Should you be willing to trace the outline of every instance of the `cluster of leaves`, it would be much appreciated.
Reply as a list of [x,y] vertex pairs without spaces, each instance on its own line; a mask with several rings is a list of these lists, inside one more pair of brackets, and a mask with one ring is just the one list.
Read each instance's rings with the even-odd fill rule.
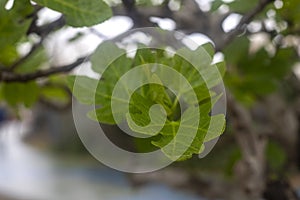
[[[215,96],[213,100],[209,99],[213,94],[208,88],[212,88],[220,81],[215,74],[206,69],[210,65],[213,54],[210,48],[210,56],[201,58],[203,47],[193,52],[186,49],[181,50],[183,55],[192,57],[199,63],[198,70],[209,78],[204,80],[197,72],[189,63],[178,55],[171,57],[166,56],[164,51],[139,50],[133,59],[126,57],[123,50],[111,45],[106,47],[104,43],[96,52],[93,61],[93,70],[103,75],[100,82],[84,77],[78,77],[83,87],[79,95],[75,94],[82,103],[101,105],[101,108],[96,110],[96,116],[92,111],[89,116],[103,123],[116,124],[110,105],[113,86],[125,72],[135,66],[150,63],[159,63],[171,66],[189,80],[197,97],[197,102],[190,102],[190,91],[181,91],[178,98],[169,90],[162,86],[163,82],[159,77],[152,74],[151,78],[156,80],[157,84],[150,84],[142,87],[132,95],[129,103],[130,115],[133,120],[129,125],[135,132],[152,136],[151,141],[153,145],[163,149],[166,155],[173,159],[178,157],[178,149],[182,148],[187,149],[179,159],[185,159],[201,151],[203,142],[208,141],[220,135],[224,129],[225,120],[223,115],[209,116],[211,108],[219,96]],[[34,46],[36,42],[30,36],[32,26],[36,26],[36,14],[41,7],[46,7],[59,12],[63,14],[67,25],[75,27],[92,26],[100,23],[113,16],[110,7],[102,0],[83,1],[53,0],[37,0],[33,3],[28,0],[15,1],[11,9],[6,9],[7,0],[0,0],[0,43],[1,47],[0,54],[0,63],[2,72],[24,75],[36,72],[38,70],[49,68],[48,59],[44,49],[40,46],[30,53],[26,59],[22,60],[24,56],[18,50],[18,46],[24,42]],[[35,81],[8,83],[0,83],[0,97],[13,107],[17,107],[21,104],[30,107],[41,98],[66,101],[68,95],[63,87],[57,87],[65,84],[63,79],[59,76],[54,76],[40,82]],[[166,123],[158,133],[142,132],[138,127],[147,125],[150,121],[148,113],[153,104],[161,104],[167,113]],[[176,133],[182,120],[193,121],[193,116],[199,115],[195,112],[195,106],[200,108],[201,118],[193,127],[185,127],[185,133],[184,137],[189,138],[190,142],[184,138],[176,139]],[[111,64],[105,62],[116,52],[124,54]],[[187,106],[181,116],[179,103],[183,98]],[[224,74],[224,64],[218,64],[221,73]],[[172,152],[164,147],[171,142]],[[129,118],[127,113],[122,113],[121,119]],[[44,39],[49,33],[45,32],[38,40]],[[95,99],[91,92],[93,88],[97,91]],[[189,132],[197,131],[195,139]],[[103,68],[109,64],[109,68],[104,73]],[[215,127],[209,127],[211,120]],[[95,59],[100,55],[101,59]],[[102,80],[110,80],[108,83]],[[156,123],[161,122],[156,119]],[[106,60],[102,58],[107,56]]]
[[[291,37],[298,37],[299,27],[299,2],[293,0],[279,1],[269,1],[269,4],[254,17],[253,20],[257,26],[255,31],[248,26],[245,26],[244,32],[239,35],[227,46],[223,50],[228,69],[228,72],[225,77],[225,83],[227,87],[238,101],[249,107],[255,107],[256,102],[273,93],[277,92],[286,94],[286,87],[285,91],[281,91],[282,87],[291,74],[295,63],[299,62],[299,57],[295,50],[295,46],[290,42],[286,41],[286,36]],[[282,148],[282,144],[274,143],[271,138],[270,142],[267,146],[265,154],[271,173],[278,173],[283,170],[287,161],[286,151]],[[231,12],[241,14],[242,17],[250,13],[264,1],[249,1],[241,0],[233,1],[229,3],[225,3],[220,0],[215,0],[212,4],[215,12],[223,5],[227,5]],[[252,40],[252,36],[260,36],[266,38],[263,42],[265,45],[255,43],[255,40]],[[253,123],[253,128],[257,125]]]
[[264,48],[260,48],[257,52],[251,53],[249,51],[250,42],[248,38],[242,37],[236,40],[225,49],[226,61],[230,65],[231,73],[226,75],[226,84],[233,92],[237,99],[249,105],[255,102],[257,97],[261,97],[277,90],[285,76],[290,72],[297,58],[294,48],[291,47],[287,48],[279,48],[273,56]]
[[[135,132],[152,136],[150,140],[152,145],[162,148],[174,139],[183,115],[194,116],[192,106],[200,107],[201,117],[199,124],[195,125],[198,131],[195,139],[181,159],[189,158],[193,153],[200,153],[202,143],[211,139],[221,134],[224,122],[224,116],[212,116],[208,114],[213,103],[218,99],[216,95],[212,101],[207,100],[213,93],[209,90],[220,81],[213,75],[209,75],[206,81],[211,81],[206,87],[202,84],[203,78],[193,74],[193,67],[179,56],[175,54],[172,58],[165,55],[163,51],[139,50],[134,58],[127,58],[123,50],[111,45],[104,48],[98,48],[93,59],[93,70],[103,76],[100,82],[86,77],[76,77],[81,88],[75,95],[81,102],[103,106],[94,112],[88,113],[90,117],[104,123],[114,124],[118,123],[113,119],[110,105],[113,86],[122,74],[140,64],[159,63],[171,66],[186,77],[191,82],[198,99],[197,103],[188,101],[189,92],[182,94],[181,99],[176,97],[173,93],[160,84],[165,81],[154,75],[149,76],[158,84],[150,84],[141,88],[135,92],[130,100],[130,118],[125,112],[120,115],[124,120],[133,119],[129,125]],[[49,68],[48,58],[42,46],[38,48],[23,61],[19,62],[24,56],[18,50],[18,46],[23,43],[35,44],[30,35],[30,27],[36,24],[37,11],[43,6],[59,12],[63,14],[67,25],[75,27],[91,26],[101,23],[112,16],[111,8],[104,2],[118,5],[121,1],[109,0],[78,0],[74,1],[66,0],[35,0],[33,4],[31,0],[15,0],[12,9],[5,9],[8,0],[0,0],[0,67],[1,73],[27,74],[36,72],[37,70]],[[272,56],[269,51],[263,48],[256,52],[249,53],[250,43],[248,36],[253,33],[245,29],[245,34],[241,35],[225,49],[224,54],[230,69],[226,77],[226,83],[237,99],[249,104],[255,102],[257,97],[265,95],[277,90],[283,79],[290,71],[297,59],[292,48],[277,48]],[[21,104],[30,107],[41,97],[64,102],[68,99],[68,95],[64,89],[55,86],[65,84],[63,77],[57,76],[47,77],[47,82],[39,81],[33,81],[21,83],[0,83],[0,99],[15,107]],[[283,1],[277,0],[277,6],[271,2],[262,12],[258,13],[255,19],[263,25],[268,20],[274,20],[277,26],[282,23],[287,25],[286,28],[280,29],[262,27],[259,31],[270,34],[272,46],[276,45],[274,41],[289,34],[299,34],[299,24],[300,16],[299,4],[297,0],[287,0]],[[262,1],[256,0],[252,1],[240,0],[233,1],[213,0],[209,12],[222,15],[221,8],[227,7],[230,13],[237,13],[244,16],[260,5]],[[153,104],[160,104],[166,112],[167,118],[164,127],[155,135],[140,130],[135,124],[141,126],[146,126],[151,120],[148,113]],[[196,62],[202,63],[197,66],[202,69],[209,64],[211,58],[203,59],[201,49],[192,52],[185,49],[179,53],[195,57]],[[219,122],[215,130],[207,133],[207,123],[213,120]],[[154,5],[152,0],[137,0],[137,5]],[[184,101],[187,105],[181,117],[178,101]],[[107,63],[114,54],[124,54],[112,63]],[[176,156],[176,152],[170,153],[167,149],[163,149],[170,158]],[[224,73],[224,65],[218,65],[220,72]],[[267,11],[272,11],[276,15],[270,18],[271,14]],[[102,67],[109,66],[108,70],[104,71]],[[39,35],[40,39],[48,36],[46,35]],[[206,48],[212,57],[213,52]],[[175,141],[174,146],[180,146]],[[180,3],[182,0],[173,0]],[[104,80],[110,80],[109,84]],[[96,91],[96,95],[92,92]]]
[[[49,68],[48,57],[42,45],[38,45],[29,34],[31,27],[36,26],[36,13],[40,8],[45,7],[60,12],[64,15],[67,25],[77,27],[90,26],[101,23],[112,16],[111,8],[106,3],[101,0],[93,0],[89,1],[81,0],[77,1],[59,0],[36,0],[34,4],[29,0],[15,0],[11,9],[6,9],[7,0],[0,0],[0,65],[1,73],[11,73],[24,75],[36,72],[37,70]],[[38,99],[45,98],[51,101],[57,101],[61,104],[65,104],[68,100],[69,96],[64,87],[65,81],[57,75],[49,78],[46,84],[42,84],[35,81],[11,83],[0,83],[0,99],[5,101],[11,106],[16,108],[20,105],[24,105],[28,107],[32,106]],[[28,56],[24,55],[17,49],[20,45],[25,43],[34,49]],[[45,35],[41,35],[37,40],[42,40]],[[26,59],[21,58],[26,56]]]
[[[259,10],[262,3],[268,3],[253,19],[257,26],[257,30],[251,30],[250,26],[244,26],[245,30],[226,47],[223,52],[227,63],[230,69],[225,78],[226,85],[234,95],[236,99],[249,106],[253,105],[257,99],[279,90],[286,76],[290,74],[295,64],[299,59],[293,45],[288,42],[284,45],[284,36],[297,33],[299,26],[297,22],[299,19],[299,4],[296,0],[279,1],[258,0],[250,1],[239,0],[230,2],[224,2],[221,0],[214,0],[210,11],[215,12],[222,6],[227,5],[231,13],[239,13],[242,17],[254,10]],[[263,42],[267,45],[262,46],[257,50],[251,50],[252,41],[250,41],[251,36],[257,34],[261,34],[269,39]],[[268,25],[271,21],[272,25]]]
[[110,8],[106,3],[101,0],[91,0],[87,2],[82,0],[76,1],[61,0],[57,1],[53,0],[35,0],[35,2],[41,5],[52,9],[62,13],[65,15],[67,24],[74,27],[90,26],[101,23],[111,17],[112,13]]
[[[215,73],[214,69],[223,75],[225,71],[225,63],[211,64],[213,53],[210,45],[205,45],[200,47],[194,51],[185,48],[178,50],[176,54],[171,56],[161,49],[154,49],[142,48],[137,50],[134,58],[127,57],[125,50],[121,49],[111,42],[104,42],[97,49],[92,57],[92,67],[94,71],[101,74],[101,79],[97,80],[83,76],[69,76],[69,84],[72,89],[75,96],[81,103],[98,105],[101,107],[88,113],[89,117],[102,123],[113,124],[118,124],[126,120],[131,130],[137,133],[150,136],[151,144],[161,149],[171,160],[184,160],[191,157],[194,154],[199,154],[203,149],[203,143],[215,138],[223,133],[225,125],[225,118],[223,114],[210,116],[211,109],[220,96],[209,90],[220,83],[219,74]],[[114,99],[113,92],[115,86],[120,79],[124,74],[137,66],[146,66],[144,73],[151,83],[142,86],[137,90],[133,92],[128,102],[126,99]],[[192,86],[192,90],[181,90],[175,95],[172,91],[165,87],[164,79],[158,78],[170,76],[168,74],[162,75],[163,71],[155,70],[155,66],[151,67],[153,63],[158,64],[162,64],[175,70],[184,76]],[[163,119],[163,112],[155,112],[151,120],[151,107],[156,104],[160,104],[165,111],[166,115],[166,120]],[[113,99],[120,105],[115,113],[111,107]],[[126,92],[130,92],[127,86],[130,82],[125,82],[121,84]],[[182,114],[180,112],[180,104],[183,100],[185,107]],[[190,97],[191,93],[196,94],[196,101],[192,101]],[[186,57],[198,64],[196,66],[185,60]],[[180,137],[177,133],[181,125],[183,133]],[[173,77],[172,83],[177,84],[179,80]],[[129,114],[125,109],[127,103],[129,106]],[[121,55],[115,60],[111,61],[116,55]],[[209,50],[212,54],[208,55],[205,48]],[[200,114],[200,118],[197,122],[197,114]],[[157,127],[162,127],[156,133]],[[184,59],[181,55],[187,55]],[[142,76],[142,74],[136,74],[136,76]],[[196,136],[192,135],[196,130]],[[131,81],[135,81],[134,76]],[[190,124],[185,126],[181,124]],[[165,124],[161,125],[165,120]],[[151,123],[150,127],[147,126]]]

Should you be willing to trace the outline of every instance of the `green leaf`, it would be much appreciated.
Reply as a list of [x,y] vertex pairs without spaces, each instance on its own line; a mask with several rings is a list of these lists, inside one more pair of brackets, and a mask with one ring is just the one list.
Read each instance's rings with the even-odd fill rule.
[[[91,119],[99,121],[104,123],[111,124],[115,124],[121,121],[115,121],[111,107],[112,94],[114,87],[119,79],[126,71],[130,69],[132,61],[124,55],[124,51],[116,49],[117,47],[111,43],[103,43],[99,46],[95,52],[92,57],[92,68],[96,71],[103,74],[101,80],[92,79],[87,77],[81,76],[68,76],[68,83],[69,87],[73,90],[73,94],[81,103],[86,104],[92,104],[101,105],[101,108],[94,110],[90,111],[88,115]],[[119,112],[114,114],[119,115],[119,120],[125,117],[124,109],[120,109]],[[114,60],[114,57],[109,57],[114,53],[119,52],[121,56]],[[102,52],[107,49],[106,53]],[[124,101],[119,102],[124,104]],[[76,78],[76,84],[74,83]]]
[[[224,132],[225,126],[225,116],[222,114],[212,116],[208,116],[211,109],[218,100],[220,96],[215,98],[210,102],[203,104],[199,107],[200,113],[200,120],[197,120],[197,108],[193,107],[188,108],[184,113],[179,121],[169,121],[169,120],[164,123],[163,115],[157,114],[152,116],[156,116],[157,121],[153,121],[153,123],[151,127],[142,131],[140,131],[139,127],[132,125],[132,121],[129,121],[129,127],[134,131],[144,134],[153,136],[156,130],[160,128],[165,124],[163,128],[160,132],[161,137],[152,142],[152,144],[162,149],[162,150],[170,159],[179,161],[184,160],[190,158],[194,154],[198,154],[202,151],[204,147],[202,146],[203,142],[207,142],[220,136]],[[145,110],[142,115],[137,115],[136,118],[138,122],[144,116],[148,114]],[[181,133],[177,133],[180,126],[182,127],[180,130]],[[139,123],[142,125],[148,124],[148,120],[146,123]],[[145,109],[149,111],[149,106]],[[135,116],[135,113],[131,113],[131,115]]]
[[162,82],[159,77],[155,74],[154,73],[151,77],[151,79],[152,81],[158,83],[156,84],[150,84],[149,87],[148,95],[146,96],[150,96],[151,100],[154,102],[159,104],[163,106],[163,107],[166,111],[168,116],[172,114],[172,110],[171,109],[172,103],[170,98],[165,87],[164,87]]
[[208,42],[209,43],[206,43],[200,46],[205,49],[208,54],[212,57],[214,56],[215,51],[214,47],[212,43]]
[[16,106],[19,104],[23,104],[27,107],[29,107],[33,105],[38,99],[39,95],[39,88],[36,82],[29,82],[27,83],[7,83],[3,84],[2,89],[2,94],[5,100],[12,106]]
[[130,109],[130,113],[127,113],[126,117],[128,124],[128,125],[131,129],[132,130],[142,134],[153,136],[158,134],[159,132],[163,127],[166,121],[166,115],[164,110],[161,105],[157,104],[154,105],[154,103],[135,92],[132,96],[131,98]]
[[233,12],[241,13],[245,13],[254,8],[259,2],[259,0],[254,0],[250,1],[246,0],[235,0],[235,1],[228,3],[228,4],[230,8]]
[[143,45],[139,45],[139,47],[137,51],[133,60],[134,66],[139,66],[148,63],[160,63],[160,61],[159,61],[163,56],[163,50],[158,49],[152,50],[148,48]]
[[[162,138],[158,141],[151,142],[156,146],[160,147],[163,152],[172,160],[178,160],[185,153],[185,158],[188,154],[190,156],[194,153],[199,153],[202,145],[203,141],[205,135],[197,135],[199,123],[197,119],[199,116],[198,109],[194,107],[189,107],[183,114],[180,121],[171,121],[167,122],[161,132]],[[198,142],[192,142],[196,140]]]
[[[15,60],[17,60],[19,56],[17,50],[15,46],[5,46],[1,49],[0,50],[0,63],[5,66],[9,66],[15,62]],[[0,43],[1,43],[1,39],[0,38]],[[3,44],[2,42],[3,45],[7,45],[5,44]],[[1,31],[0,34],[1,36]]]
[[[212,126],[208,128],[208,129],[205,136],[204,142],[205,142],[209,141],[218,137],[224,132],[225,128],[225,116],[223,114],[219,114],[219,115],[212,116],[209,121],[209,124],[210,122]],[[205,125],[204,127],[206,128]]]
[[[5,10],[5,1],[1,1],[0,8],[0,47],[1,45],[0,51],[0,55],[4,54],[5,55],[11,55],[7,59],[6,56],[0,56],[0,63],[7,64],[13,63],[10,61],[12,54],[14,59],[15,57],[16,50],[14,46],[21,38],[25,36],[28,29],[32,20],[33,19],[26,17],[33,13],[33,8],[29,0],[19,0],[14,2],[14,7],[10,10]],[[9,54],[5,51],[9,50]]]
[[89,1],[83,0],[35,0],[36,3],[54,10],[62,13],[65,15],[67,24],[76,27],[91,26],[102,22],[108,19],[112,16],[112,12],[110,8],[104,1],[100,0],[87,0]]
[[300,19],[300,12],[299,1],[295,0],[284,0],[286,1],[282,1],[283,5],[282,8],[280,8],[278,12],[279,12],[280,16],[286,21],[292,22],[296,25],[295,26],[299,28],[299,24],[298,22]]
[[[203,46],[199,46],[196,50],[192,51],[189,49],[185,47],[186,48],[182,48],[177,51],[176,54],[180,56],[186,60],[191,64],[197,69],[200,70],[210,65],[212,61],[212,52],[211,47],[209,43],[205,44],[203,48]],[[209,49],[209,51],[206,50]]]
[[242,59],[247,58],[249,50],[250,44],[250,42],[248,38],[246,37],[238,37],[226,47],[224,51],[225,57],[226,62],[230,64],[237,64],[241,58]]
[[107,124],[112,124],[110,125],[117,124],[117,123],[114,118],[112,113],[112,109],[111,106],[104,106],[104,107],[94,110],[89,111],[88,114],[87,114],[90,119],[101,122]]
[[55,85],[50,85],[48,86],[42,87],[40,90],[40,95],[48,100],[52,101],[50,102],[55,102],[59,103],[64,104],[68,103],[69,99],[69,95],[65,89],[59,87],[55,87]]
[[212,60],[213,56],[211,55],[213,51],[207,51],[209,45],[207,46],[201,46],[194,51],[188,50],[190,49],[184,48],[180,49],[176,54],[174,58],[175,63],[174,68],[185,76],[186,76],[187,80],[191,83],[192,87],[196,87],[202,85],[207,88],[211,88],[222,82],[222,76],[221,77],[219,70],[221,70],[221,74],[222,75],[224,68],[223,70],[224,65],[218,65],[223,68],[218,69],[218,66],[214,65],[211,65]]
[[[68,76],[67,79],[68,86],[72,92],[73,94],[77,99],[77,100],[83,104],[93,104],[95,101],[95,95],[97,91],[96,89],[98,84],[98,80],[94,79],[84,76],[75,76],[71,75],[73,76]],[[76,88],[74,88],[74,84],[76,84]]]
[[221,76],[224,77],[226,70],[226,64],[223,60],[223,62],[216,63],[215,65],[219,71]]
[[297,60],[296,51],[292,48],[282,48],[278,49],[274,56],[270,57],[267,51],[263,47],[256,52],[251,54],[252,55],[245,54],[241,57],[234,62],[236,63],[231,63],[231,67],[235,68],[225,79],[228,87],[232,90],[235,97],[245,103],[250,104],[254,101],[256,97],[266,95],[278,89],[279,84],[284,78],[290,72],[293,65]]
[[46,55],[45,49],[41,48],[39,48],[23,62],[17,67],[16,72],[21,73],[30,73],[36,71],[42,64],[46,64],[48,60],[47,53]]
[[99,45],[93,54],[91,58],[92,65],[92,69],[96,72],[102,74],[109,65],[113,63],[116,59],[123,55],[123,56],[126,55],[126,51],[120,48],[112,42],[108,41],[105,41]]
[[[136,133],[145,135],[151,137],[146,140],[152,149],[153,148],[148,141],[152,140],[151,144],[161,149],[167,157],[173,160],[182,160],[190,158],[194,154],[199,154],[204,148],[203,143],[219,136],[224,132],[225,123],[225,119],[224,115],[219,115],[211,116],[210,113],[212,108],[221,95],[217,95],[209,89],[220,83],[225,72],[225,63],[211,64],[214,52],[211,45],[204,45],[193,51],[186,48],[179,50],[174,56],[167,55],[165,51],[161,50],[142,48],[137,51],[134,58],[130,58],[126,57],[126,52],[110,42],[104,42],[97,49],[92,57],[92,67],[94,71],[102,74],[98,84],[88,78],[79,77],[79,82],[75,84],[74,91],[78,89],[78,93],[74,92],[75,97],[80,101],[87,104],[94,104],[98,108],[89,112],[89,117],[102,123],[113,124],[118,124],[125,119],[130,129]],[[73,87],[75,77],[70,77],[69,86]],[[144,83],[138,88],[136,88],[136,83]],[[125,75],[130,69],[130,74]],[[176,73],[171,76],[171,72]],[[94,97],[96,99],[89,100]],[[183,112],[181,115],[181,108]]]
[[[98,47],[92,57],[92,69],[97,72],[101,73],[101,78],[97,86],[95,97],[95,103],[101,106],[101,108],[88,114],[92,118],[97,117],[98,121],[105,123],[114,124],[119,123],[123,119],[125,119],[125,110],[124,104],[129,103],[123,99],[113,99],[121,104],[120,109],[114,114],[118,116],[115,121],[111,107],[112,96],[114,88],[117,83],[123,74],[124,74],[131,68],[132,64],[132,60],[126,57],[125,51],[119,48],[111,42],[104,42]],[[121,86],[127,91],[127,87],[125,83]],[[134,81],[134,79],[131,80]]]

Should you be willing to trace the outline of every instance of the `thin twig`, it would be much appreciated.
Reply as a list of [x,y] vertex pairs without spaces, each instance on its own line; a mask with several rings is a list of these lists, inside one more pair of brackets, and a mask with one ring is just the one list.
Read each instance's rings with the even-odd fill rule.
[[256,7],[248,13],[244,15],[238,24],[235,29],[234,29],[230,32],[228,34],[224,40],[224,42],[218,46],[216,46],[216,51],[220,51],[226,46],[236,37],[243,32],[247,25],[248,24],[261,12],[265,9],[268,4],[274,1],[275,0],[260,0]]
[[59,67],[52,67],[48,69],[44,70],[39,70],[35,72],[31,73],[23,74],[18,74],[10,72],[2,72],[0,79],[0,82],[26,82],[40,78],[45,77],[47,77],[51,75],[63,73],[68,72],[79,66],[81,64],[88,61],[89,56],[85,56],[87,57],[82,57],[78,59],[74,62],[68,65],[63,66]]
[[31,49],[26,55],[22,57],[18,60],[14,62],[11,66],[5,69],[4,71],[13,71],[24,62],[31,57],[42,44],[42,38],[41,41],[36,44],[33,45]]
[[100,32],[94,28],[89,28],[89,31],[93,34],[100,38],[100,39],[104,39],[105,40],[110,39],[108,37]]
[[42,37],[44,37],[50,33],[58,29],[63,27],[66,23],[65,18],[66,17],[62,16],[60,18],[52,22],[41,26],[37,26],[35,23],[31,25],[27,33],[28,34],[32,33],[36,33],[38,35]]
[[64,26],[65,24],[65,20],[64,16],[62,16],[58,19],[48,24],[46,24],[42,26],[38,26],[37,27],[36,22],[38,18],[37,13],[44,7],[37,6],[36,5],[35,10],[32,14],[28,16],[33,18],[32,22],[27,32],[27,36],[31,33],[35,33],[39,35],[41,37],[39,42],[38,43],[33,45],[31,49],[26,55],[22,57],[18,60],[14,62],[11,66],[7,67],[1,67],[0,69],[2,72],[5,71],[13,71],[24,62],[31,57],[31,55],[35,53],[37,49],[41,46],[45,37],[50,33]]

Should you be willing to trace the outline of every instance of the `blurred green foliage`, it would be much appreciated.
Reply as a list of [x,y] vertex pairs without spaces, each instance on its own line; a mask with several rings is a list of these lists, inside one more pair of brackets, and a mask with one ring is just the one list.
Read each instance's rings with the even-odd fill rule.
[[[299,39],[300,27],[300,4],[298,0],[270,1],[268,6],[255,16],[253,20],[260,25],[256,31],[251,30],[246,23],[244,27],[244,32],[238,35],[222,50],[227,64],[227,72],[225,76],[226,87],[231,91],[236,99],[250,107],[261,98],[277,91],[286,84],[286,79],[292,72],[294,65],[299,62],[299,55],[297,55],[297,46],[293,41]],[[28,0],[15,0],[12,9],[6,9],[7,0],[0,0],[0,64],[1,78],[23,57],[18,48],[25,43],[34,44],[28,31],[36,17],[35,12],[38,7]],[[39,99],[43,98],[61,103],[67,103],[69,99],[68,93],[64,88],[67,83],[65,75],[53,75],[40,80],[33,80],[28,82],[0,83],[0,98],[3,103],[15,108],[33,106]],[[65,0],[36,0],[37,6],[44,6],[62,13],[66,20],[67,26],[82,27],[99,24],[112,16],[112,10],[105,2],[111,5],[119,5],[121,1],[109,0],[105,1],[99,0],[88,1],[84,0],[71,1]],[[171,64],[184,74],[190,74],[191,70],[186,62],[177,55],[172,59],[167,57],[161,52],[138,51],[133,59],[122,57],[113,63],[109,63],[111,56],[124,54],[124,50],[109,45],[104,48],[96,50],[91,59],[93,71],[102,74],[106,65],[123,65],[122,73],[127,71],[133,63],[137,64],[156,62],[158,56],[162,64]],[[83,103],[92,104],[105,104],[96,114],[90,113],[90,117],[106,123],[114,124],[115,120],[112,116],[110,105],[107,103],[110,97],[101,99],[99,96],[112,91],[112,85],[106,84],[98,90],[98,82],[87,77],[77,77],[79,90],[73,94]],[[212,169],[221,168],[228,174],[232,173],[232,166],[242,156],[236,147],[228,147],[224,143],[225,147],[218,149],[210,156],[201,160],[202,166]],[[166,110],[169,120],[176,117],[179,107],[170,108],[170,101],[175,99],[173,95],[158,85],[150,85],[140,88],[139,93],[150,102],[147,108],[154,103],[161,103]],[[213,0],[210,5],[210,9],[207,14],[224,16],[224,12],[236,13],[245,16],[259,5],[259,1],[239,0],[229,2],[220,0]],[[13,72],[19,75],[33,73],[43,69],[49,69],[49,58],[44,49],[40,47],[19,65]],[[286,156],[280,145],[270,142],[266,152],[268,164],[273,171],[280,171],[286,161]],[[203,80],[197,76],[191,78],[194,88],[198,95],[198,103],[203,101],[210,94],[206,88],[198,87]],[[256,50],[251,49],[253,43],[251,36],[259,34],[268,35],[268,41]],[[138,141],[136,146],[146,149],[153,149],[157,148],[150,141],[161,140],[162,135],[145,140]],[[201,145],[206,138],[201,134],[195,144],[197,150],[188,152],[187,158],[194,153],[199,153]],[[120,78],[116,74],[107,72],[104,77],[114,83]],[[194,56],[197,62],[211,62],[203,57],[200,49]],[[146,0],[138,0],[136,6],[152,6],[154,1]],[[147,119],[142,112],[135,112],[141,115],[131,115],[137,124],[141,116]],[[225,63],[218,63],[217,67],[223,76],[225,72]],[[212,57],[214,53],[210,46],[202,46]],[[68,81],[71,89],[76,77],[69,77]],[[214,85],[215,76],[211,75],[210,84]],[[141,91],[154,90],[149,95]],[[224,130],[220,130],[213,137],[217,136]],[[163,146],[164,142],[160,144],[156,143],[159,147]],[[183,1],[175,1],[183,5]],[[161,5],[162,1],[154,5]],[[193,56],[193,52],[186,53]],[[72,41],[81,37],[77,36]],[[96,90],[96,98],[93,97]],[[130,108],[140,110],[141,108]],[[219,121],[223,122],[223,118]]]

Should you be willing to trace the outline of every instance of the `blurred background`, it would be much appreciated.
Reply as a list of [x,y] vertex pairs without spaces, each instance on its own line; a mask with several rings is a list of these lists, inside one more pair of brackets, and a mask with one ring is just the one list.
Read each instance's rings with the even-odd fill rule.
[[[227,64],[227,73],[224,80],[226,86],[228,107],[226,131],[220,138],[212,151],[204,158],[200,158],[196,155],[190,160],[174,163],[166,168],[156,172],[141,174],[129,174],[116,171],[103,165],[89,154],[79,139],[74,125],[71,106],[71,95],[65,83],[65,76],[60,74],[56,76],[38,77],[33,83],[37,85],[32,87],[31,82],[12,84],[8,76],[1,76],[0,133],[0,200],[95,200],[146,200],[150,199],[163,200],[247,199],[286,200],[300,199],[300,156],[299,152],[300,88],[300,64],[299,60],[300,50],[300,3],[296,0],[257,0],[253,1],[241,0],[139,0],[111,0],[106,2],[111,6],[113,16],[104,22],[90,27],[76,28],[66,25],[62,13],[31,3],[35,9],[33,16],[34,21],[26,31],[26,37],[15,41],[0,52],[0,66],[1,74],[5,74],[2,66],[14,66],[17,61],[22,61],[16,74],[32,73],[40,69],[48,69],[54,66],[65,66],[93,52],[102,41],[111,39],[133,28],[157,26],[163,29],[180,31],[185,34],[198,45],[192,47],[210,42],[215,46],[216,52],[213,62],[225,60]],[[88,63],[79,63],[85,70],[72,69],[71,73],[97,77]],[[11,33],[6,34],[5,21],[0,12],[0,43],[7,39]],[[5,7],[0,11],[9,13],[18,0],[4,1]],[[118,132],[117,127],[105,126],[111,133]],[[120,138],[114,138],[117,144],[129,145]],[[34,87],[39,88],[39,92],[35,93]]]

